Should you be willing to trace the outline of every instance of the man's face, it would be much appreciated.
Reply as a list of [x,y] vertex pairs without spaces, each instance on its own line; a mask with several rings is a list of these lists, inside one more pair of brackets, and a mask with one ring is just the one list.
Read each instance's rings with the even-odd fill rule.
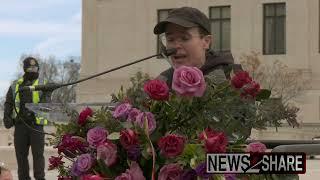
[[186,28],[172,23],[168,23],[165,30],[165,41],[167,49],[173,48],[177,49],[177,53],[171,57],[174,68],[176,68],[182,65],[189,66],[194,66],[200,68],[204,64],[205,60],[205,55],[206,49],[208,49],[210,45],[211,41],[211,35],[201,35],[197,27],[191,28]]
[[24,72],[30,72],[37,73],[39,70],[40,69],[36,66],[30,66],[24,70],[26,71]]

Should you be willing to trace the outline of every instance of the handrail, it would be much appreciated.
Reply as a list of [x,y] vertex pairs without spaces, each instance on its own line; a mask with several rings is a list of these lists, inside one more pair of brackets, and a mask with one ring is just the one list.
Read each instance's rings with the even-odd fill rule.
[[281,145],[276,147],[272,149],[272,152],[303,152],[307,154],[308,155],[320,155],[320,144],[297,144],[293,145]]
[[268,149],[272,149],[278,146],[285,145],[298,145],[305,144],[303,145],[312,144],[319,144],[320,146],[320,140],[247,140],[246,143],[249,143],[258,141],[266,145]]
[[[254,142],[260,142],[264,144],[265,144],[268,149],[272,149],[278,147],[278,146],[291,145],[320,145],[320,140],[248,140],[244,143],[248,144]],[[229,141],[230,144],[234,144],[234,141]]]

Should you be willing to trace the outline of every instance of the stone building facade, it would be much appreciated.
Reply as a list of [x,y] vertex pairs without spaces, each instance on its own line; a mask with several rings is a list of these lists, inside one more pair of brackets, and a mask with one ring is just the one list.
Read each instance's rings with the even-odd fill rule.
[[[278,138],[279,134],[284,138],[307,139],[320,134],[320,48],[319,27],[320,17],[319,13],[320,1],[315,0],[192,0],[83,0],[82,50],[81,77],[85,77],[150,55],[156,54],[158,49],[157,38],[153,33],[153,28],[159,19],[164,18],[170,9],[185,6],[197,7],[211,18],[214,40],[213,48],[219,51],[231,51],[237,62],[242,54],[253,51],[261,53],[265,63],[270,63],[277,59],[286,64],[292,69],[298,69],[302,71],[305,78],[311,81],[311,85],[302,97],[296,100],[300,108],[299,119],[302,123],[301,129],[284,127],[277,134],[272,127],[268,131],[252,133],[254,137],[263,137]],[[147,61],[100,77],[83,83],[78,86],[78,102],[109,102],[111,93],[117,91],[121,85],[128,86],[129,77],[139,70],[154,76],[170,66],[164,59],[154,58]]]

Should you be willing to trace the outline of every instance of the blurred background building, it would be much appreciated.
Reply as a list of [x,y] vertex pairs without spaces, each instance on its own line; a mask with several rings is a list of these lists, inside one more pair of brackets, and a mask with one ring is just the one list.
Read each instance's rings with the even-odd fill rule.
[[[287,65],[289,69],[300,71],[303,79],[310,82],[310,86],[303,92],[303,96],[296,97],[294,101],[300,109],[298,116],[301,125],[298,129],[284,125],[277,134],[275,128],[270,128],[265,131],[254,131],[252,137],[266,139],[270,138],[283,139],[309,139],[320,134],[320,52],[319,24],[320,18],[319,12],[320,0],[247,0],[243,1],[235,0],[132,0],[93,0],[89,1],[83,0],[82,48],[81,77],[85,77],[132,61],[144,57],[158,53],[160,47],[158,37],[153,34],[153,28],[158,21],[166,17],[170,9],[185,6],[191,6],[199,9],[210,17],[214,43],[212,47],[215,51],[222,52],[231,51],[236,61],[239,62],[242,55],[253,51],[261,54],[264,63],[271,63],[278,60]],[[145,62],[137,64],[80,84],[77,91],[77,102],[109,102],[110,94],[118,91],[121,85],[128,86],[130,77],[138,71],[146,72],[154,77],[170,66],[164,58],[154,58]]]

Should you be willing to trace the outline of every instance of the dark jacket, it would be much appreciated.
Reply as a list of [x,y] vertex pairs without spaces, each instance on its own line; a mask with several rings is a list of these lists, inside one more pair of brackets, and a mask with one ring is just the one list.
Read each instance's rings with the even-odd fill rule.
[[[26,103],[32,103],[32,92],[30,91],[24,91],[21,93],[19,93],[20,97],[20,110],[15,120],[12,118],[12,114],[14,109],[14,103],[15,103],[11,86],[10,86],[8,91],[6,95],[6,98],[4,106],[4,114],[3,119],[5,127],[8,129],[15,125],[15,123],[20,123],[21,118],[24,118],[23,119],[26,123],[31,124],[35,121],[35,117],[34,113],[27,109],[25,106]],[[47,92],[49,93],[43,93],[40,98],[40,103],[46,102],[50,102],[51,98],[51,92]],[[34,81],[25,81],[19,86],[21,87],[26,86],[30,86],[32,85]]]
[[[234,63],[234,59],[231,53],[217,53],[213,51],[208,51],[206,55],[206,60],[204,65],[200,68],[203,73],[205,76],[216,70],[217,70],[216,73],[217,75],[222,74],[222,78],[227,79],[225,78],[229,79],[230,77],[230,72],[232,69],[235,70],[240,70],[242,66],[235,64]],[[168,86],[171,87],[173,74],[174,70],[173,68],[169,68],[160,74],[158,78],[163,80],[167,82]]]

